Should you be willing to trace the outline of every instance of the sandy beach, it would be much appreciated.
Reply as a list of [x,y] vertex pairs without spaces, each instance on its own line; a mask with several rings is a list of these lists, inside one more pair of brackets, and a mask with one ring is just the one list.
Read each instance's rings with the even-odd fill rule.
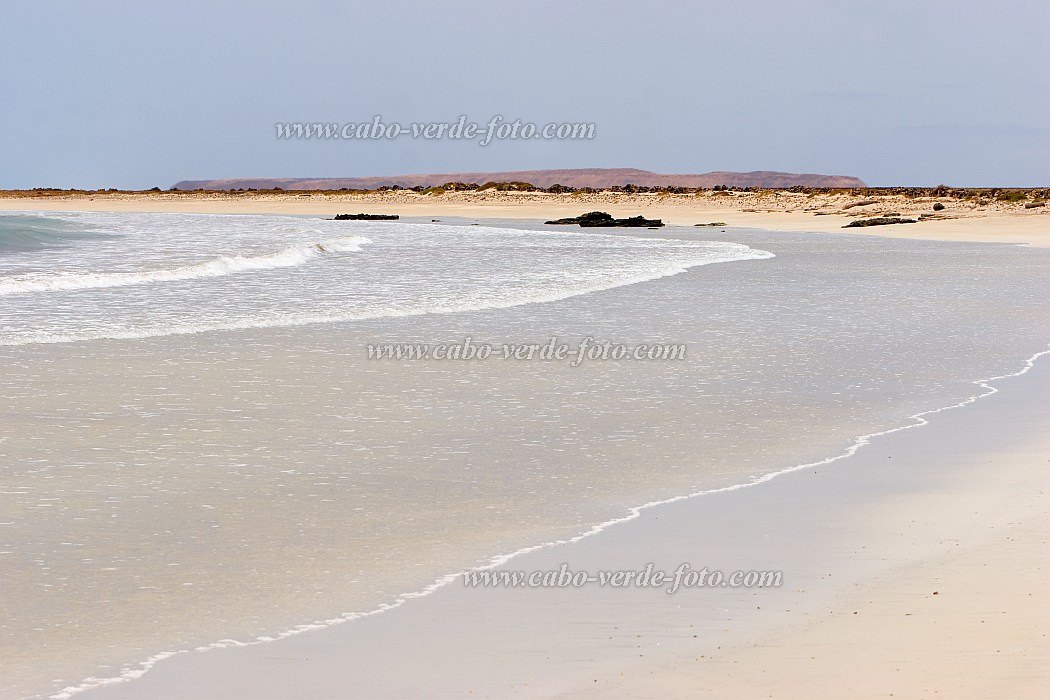
[[785,586],[774,589],[641,590],[637,589],[480,589],[455,584],[384,614],[272,644],[180,655],[161,663],[137,681],[85,692],[84,699],[157,698],[412,697],[634,698],[1041,697],[1048,681],[1050,606],[1047,602],[1050,415],[1045,399],[1050,387],[1050,368],[1044,356],[1026,375],[1001,379],[975,390],[978,401],[924,416],[930,424],[876,437],[852,457],[795,471],[753,488],[711,494],[643,511],[640,517],[579,542],[520,556],[506,565],[508,570],[551,571],[566,563],[572,571],[639,569],[648,561],[668,570],[681,560],[720,569],[772,566],[784,571]]
[[[0,211],[87,211],[305,215],[332,216],[341,213],[395,214],[408,217],[545,220],[602,210],[617,216],[643,216],[662,219],[667,225],[690,226],[722,222],[729,227],[761,228],[770,230],[839,233],[930,240],[1018,243],[1050,247],[1050,209],[1043,207],[1025,209],[1022,205],[997,202],[978,203],[947,198],[836,194],[810,195],[788,192],[732,193],[710,192],[698,195],[601,193],[589,194],[555,194],[531,192],[447,192],[439,196],[406,191],[394,191],[354,194],[337,192],[289,193],[234,192],[114,193],[42,194],[32,192],[0,193]],[[931,216],[917,223],[846,229],[842,227],[858,218],[894,215],[909,217]],[[946,208],[934,213],[932,206],[939,202]]]

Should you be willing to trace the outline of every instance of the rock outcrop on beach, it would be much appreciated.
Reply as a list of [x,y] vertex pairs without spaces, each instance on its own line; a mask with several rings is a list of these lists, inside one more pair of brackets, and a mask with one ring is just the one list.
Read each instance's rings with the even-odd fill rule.
[[897,216],[888,216],[886,217],[880,217],[865,219],[859,219],[846,224],[843,228],[876,226],[883,225],[916,223],[916,220]]
[[641,216],[617,219],[605,212],[595,211],[575,217],[546,221],[546,225],[578,225],[582,227],[646,227],[653,228],[665,226],[661,219],[646,219]]
[[360,213],[358,214],[338,214],[333,219],[339,221],[346,220],[382,221],[391,220],[398,220],[400,215],[370,214]]
[[733,187],[784,188],[795,187],[866,188],[864,181],[852,176],[789,173],[772,171],[735,172],[718,171],[699,174],[664,174],[632,168],[587,168],[575,169],[447,173],[345,178],[247,178],[179,181],[173,188],[181,190],[225,190],[248,189],[321,190],[343,189],[372,190],[382,187],[439,187],[449,183],[525,183],[544,189],[558,186],[567,190],[576,188],[643,187],[673,187],[696,188]]

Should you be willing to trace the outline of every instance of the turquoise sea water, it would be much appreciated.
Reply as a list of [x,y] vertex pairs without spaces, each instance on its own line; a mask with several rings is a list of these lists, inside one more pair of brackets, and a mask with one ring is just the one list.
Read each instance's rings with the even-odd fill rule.
[[79,222],[33,215],[0,215],[0,256],[56,248],[65,248],[79,241],[87,241],[106,238],[107,234],[96,231]]

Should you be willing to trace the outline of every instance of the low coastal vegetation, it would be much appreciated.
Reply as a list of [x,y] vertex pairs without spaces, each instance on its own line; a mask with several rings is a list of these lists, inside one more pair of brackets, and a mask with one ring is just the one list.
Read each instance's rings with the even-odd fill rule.
[[[480,186],[473,185],[473,189],[480,191],[491,190],[495,190],[499,192],[514,191],[525,192],[542,191],[542,189],[526,182],[516,182],[488,182]],[[466,185],[463,189],[470,189],[471,185]],[[554,185],[554,187],[560,187],[560,185]]]
[[1022,202],[1028,199],[1028,193],[1022,190],[1008,189],[1010,190],[1001,190],[996,193],[996,199],[1005,202]]

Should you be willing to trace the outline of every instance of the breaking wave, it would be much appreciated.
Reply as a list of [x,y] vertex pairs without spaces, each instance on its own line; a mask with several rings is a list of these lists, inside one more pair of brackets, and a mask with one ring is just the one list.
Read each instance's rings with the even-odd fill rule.
[[249,271],[293,267],[302,265],[321,256],[334,253],[359,252],[362,245],[369,243],[369,239],[361,237],[348,237],[325,242],[297,245],[274,253],[251,256],[225,256],[184,266],[131,272],[37,274],[20,275],[0,280],[0,295],[4,295],[119,287],[225,276]]

